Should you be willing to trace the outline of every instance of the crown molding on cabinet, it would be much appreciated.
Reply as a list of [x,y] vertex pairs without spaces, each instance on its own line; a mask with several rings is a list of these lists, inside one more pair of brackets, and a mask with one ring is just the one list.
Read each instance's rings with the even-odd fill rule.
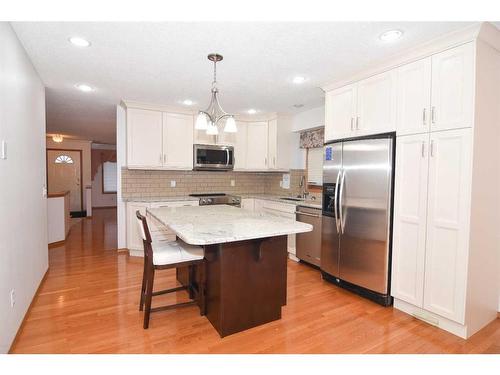
[[126,100],[122,100],[121,103],[125,108],[132,108],[164,112],[175,113],[190,115],[194,115],[197,114],[197,111],[188,109],[186,108],[168,105],[163,105],[147,103],[135,101]]
[[452,32],[424,43],[398,54],[396,54],[375,64],[368,68],[355,72],[344,78],[328,82],[320,87],[325,91],[330,91],[378,74],[435,54],[481,38],[496,49],[500,51],[500,31],[494,26],[486,22],[479,22],[457,31]]

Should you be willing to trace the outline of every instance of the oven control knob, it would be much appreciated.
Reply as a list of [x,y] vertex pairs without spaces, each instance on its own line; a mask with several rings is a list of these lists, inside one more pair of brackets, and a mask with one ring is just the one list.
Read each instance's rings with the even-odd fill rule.
[[211,198],[207,198],[206,201],[207,204],[212,204],[213,203],[213,199]]
[[206,200],[207,199],[203,198],[200,200],[200,204],[202,205],[206,204]]

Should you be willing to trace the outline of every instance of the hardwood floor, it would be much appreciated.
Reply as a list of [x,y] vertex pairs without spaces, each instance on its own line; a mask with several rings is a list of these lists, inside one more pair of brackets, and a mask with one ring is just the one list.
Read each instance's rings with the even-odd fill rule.
[[[391,308],[382,307],[321,280],[319,272],[305,265],[289,261],[288,270],[288,304],[283,309],[283,319],[221,339],[206,318],[201,316],[196,306],[152,314],[149,330],[142,329],[142,312],[138,312],[138,306],[142,267],[142,258],[129,257],[127,252],[116,252],[116,215],[114,209],[95,210],[93,219],[85,219],[75,224],[65,245],[49,249],[49,270],[11,352],[16,353],[500,353],[500,318],[466,341]],[[156,288],[163,289],[175,283],[174,271],[157,272]],[[184,291],[175,295],[156,298],[156,304],[187,299]]]

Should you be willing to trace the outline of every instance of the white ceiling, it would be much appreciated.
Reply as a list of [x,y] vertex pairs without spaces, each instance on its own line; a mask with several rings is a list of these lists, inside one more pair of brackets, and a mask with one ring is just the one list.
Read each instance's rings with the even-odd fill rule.
[[[13,27],[47,88],[47,131],[68,134],[100,142],[115,143],[115,106],[123,99],[162,104],[178,105],[180,101],[189,98],[195,102],[194,108],[205,108],[208,104],[213,65],[205,58],[208,53],[217,52],[224,55],[224,59],[218,66],[218,78],[222,105],[227,112],[242,113],[251,107],[263,112],[297,112],[293,104],[304,104],[300,111],[319,106],[323,101],[323,93],[318,87],[322,84],[369,65],[374,62],[445,33],[469,25],[463,22],[361,22],[303,23],[220,23],[206,22],[188,23],[172,22],[160,23],[14,22]],[[403,38],[393,44],[384,44],[377,38],[381,33],[397,27],[405,32]],[[93,44],[88,48],[76,48],[67,41],[72,35],[87,38]],[[73,87],[79,83],[87,83],[97,89],[91,93],[83,93]],[[292,85],[291,80],[297,74],[309,78],[303,85]]]

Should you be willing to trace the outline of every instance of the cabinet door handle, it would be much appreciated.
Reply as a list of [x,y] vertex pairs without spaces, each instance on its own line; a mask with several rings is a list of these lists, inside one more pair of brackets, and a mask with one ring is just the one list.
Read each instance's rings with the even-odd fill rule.
[[163,162],[166,163],[166,154],[163,154]]
[[435,123],[435,106],[432,106],[431,109],[431,121],[434,125]]
[[424,127],[426,124],[426,108],[423,108],[423,114],[422,119]]
[[430,147],[430,156],[433,157],[434,157],[434,142],[435,141],[431,140]]
[[358,115],[356,118],[356,130],[359,130],[359,121],[360,117]]
[[162,153],[160,153],[159,158],[160,163],[162,163]]
[[425,156],[425,145],[424,141],[422,141],[421,148],[421,155],[423,159]]
[[276,157],[273,157],[273,166],[276,167]]
[[352,132],[354,129],[354,119],[352,116],[351,119],[350,126]]
[[265,158],[265,165],[267,166],[268,165],[267,158],[266,156]]

